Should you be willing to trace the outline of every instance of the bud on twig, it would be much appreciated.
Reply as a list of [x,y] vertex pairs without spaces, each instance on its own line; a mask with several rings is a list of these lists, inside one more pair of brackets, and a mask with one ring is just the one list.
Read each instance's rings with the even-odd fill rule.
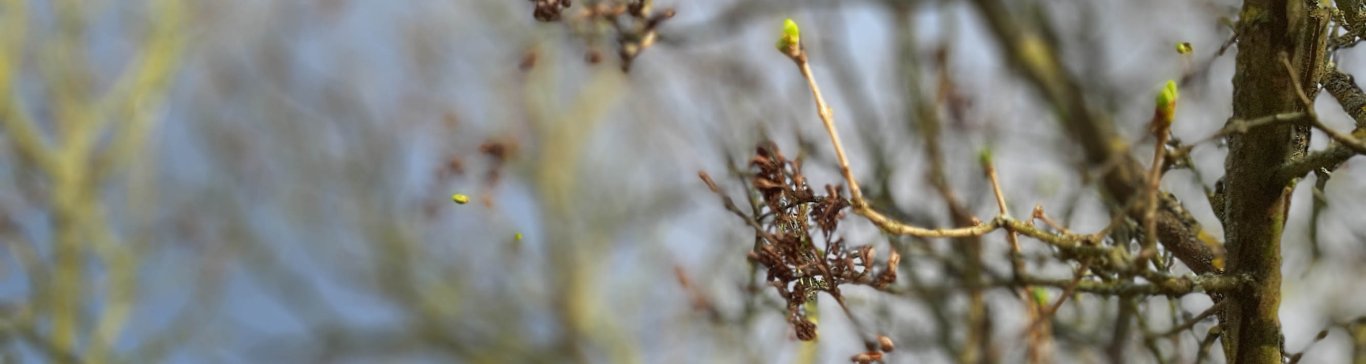
[[802,52],[800,40],[800,31],[798,25],[790,17],[784,20],[782,33],[775,45],[779,51],[797,61]]
[[1172,80],[1168,80],[1162,90],[1156,95],[1155,104],[1155,112],[1152,124],[1151,129],[1154,134],[1162,133],[1170,129],[1173,122],[1177,101],[1179,95],[1176,83]]
[[878,336],[879,349],[884,352],[891,352],[895,350],[895,347],[893,342],[890,337],[883,335]]

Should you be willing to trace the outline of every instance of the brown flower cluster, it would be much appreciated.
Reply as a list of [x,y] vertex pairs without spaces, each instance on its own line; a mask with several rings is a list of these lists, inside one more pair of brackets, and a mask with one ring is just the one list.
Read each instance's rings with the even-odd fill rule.
[[[597,45],[607,38],[615,41],[622,71],[629,71],[632,62],[641,52],[655,44],[657,37],[657,29],[664,21],[673,17],[677,13],[671,8],[655,11],[648,0],[635,0],[613,1],[609,0],[589,3],[581,6],[579,11],[564,21],[571,33],[586,40],[589,49],[585,57],[588,62],[594,64],[601,62],[603,57]],[[535,5],[533,16],[537,21],[548,22],[560,21],[563,16],[563,12],[571,6],[571,0],[532,0]]]
[[749,165],[755,173],[750,183],[760,195],[763,204],[754,220],[756,232],[761,238],[758,245],[748,255],[749,259],[763,266],[767,272],[766,282],[774,287],[787,304],[788,318],[800,340],[816,339],[816,324],[807,318],[804,305],[813,300],[818,292],[826,292],[843,305],[840,286],[848,283],[868,285],[877,288],[885,288],[896,280],[899,255],[893,252],[881,270],[875,270],[876,250],[868,245],[850,247],[835,233],[849,203],[835,186],[825,185],[825,195],[817,195],[803,175],[800,160],[788,160],[772,142],[760,143]]
[[558,21],[562,16],[562,11],[572,5],[571,0],[531,0],[535,3],[535,8],[533,12],[533,17],[539,21],[545,22]]

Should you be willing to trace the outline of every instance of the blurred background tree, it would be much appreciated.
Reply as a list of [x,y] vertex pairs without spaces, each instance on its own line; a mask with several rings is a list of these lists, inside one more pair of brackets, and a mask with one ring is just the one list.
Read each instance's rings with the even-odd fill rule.
[[[1160,186],[1186,204],[1211,243],[1222,241],[1222,225],[1205,199],[1222,173],[1227,149],[1216,136],[1233,113],[1234,29],[1241,4],[1235,1],[1025,1],[994,9],[985,1],[710,1],[631,3],[612,1],[384,1],[0,0],[0,304],[0,357],[9,362],[838,362],[860,353],[873,335],[885,335],[897,345],[887,362],[1020,362],[1028,359],[1082,362],[1226,360],[1221,349],[1200,355],[1216,319],[1197,316],[1214,305],[1208,295],[1139,296],[1067,295],[1077,265],[1056,258],[1057,249],[1022,238],[1020,255],[1030,271],[1062,283],[1036,291],[1039,302],[1059,302],[1046,339],[1025,337],[1034,324],[1016,290],[972,283],[1012,271],[1004,230],[971,241],[887,236],[859,216],[846,216],[838,232],[850,244],[901,253],[900,276],[890,289],[846,288],[847,316],[828,295],[819,295],[820,341],[798,342],[781,300],[747,256],[757,243],[754,231],[725,209],[696,173],[709,171],[721,191],[748,210],[754,146],[767,139],[804,164],[811,186],[842,185],[837,163],[801,75],[771,46],[782,18],[796,18],[868,201],[881,212],[920,226],[957,226],[998,215],[998,205],[977,161],[979,151],[990,148],[1013,216],[1026,218],[1035,204],[1072,231],[1091,234],[1123,221],[1119,242],[1141,241],[1142,221],[1125,220],[1104,186],[1105,166],[1088,161],[1085,142],[1056,121],[1070,115],[1059,99],[1106,115],[1130,156],[1146,164],[1154,150],[1148,128],[1154,91],[1168,78],[1180,82],[1171,169]],[[1280,318],[1286,351],[1312,363],[1362,357],[1364,301],[1359,296],[1366,238],[1355,212],[1366,207],[1366,173],[1357,157],[1328,174],[1311,174],[1294,190],[1284,231]],[[1015,64],[1031,48],[1012,48],[1001,19],[1013,20],[1044,44],[1084,98],[1052,97]],[[1353,30],[1343,28],[1330,46],[1338,71],[1360,70]],[[1337,130],[1351,130],[1354,119],[1330,97],[1319,97],[1318,119]],[[1175,277],[1191,272],[1165,252],[1154,260]],[[1309,149],[1330,150],[1329,138],[1316,130]],[[469,204],[451,204],[454,192],[470,196]]]

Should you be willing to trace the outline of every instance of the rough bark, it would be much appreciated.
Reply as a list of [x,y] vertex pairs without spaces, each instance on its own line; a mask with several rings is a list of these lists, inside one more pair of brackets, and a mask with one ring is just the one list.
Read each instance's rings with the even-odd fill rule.
[[[1280,300],[1281,268],[1280,242],[1293,182],[1275,176],[1277,167],[1303,155],[1307,149],[1309,133],[1307,126],[1282,124],[1230,136],[1225,179],[1227,188],[1224,208],[1229,273],[1250,277],[1253,283],[1227,296],[1231,301],[1223,317],[1225,349],[1231,363],[1281,363],[1281,335],[1278,314]],[[1302,0],[1249,0],[1244,2],[1238,29],[1238,50],[1234,80],[1233,119],[1249,119],[1284,112],[1306,111],[1295,88],[1296,78],[1306,94],[1312,97],[1322,68],[1328,11],[1315,3]],[[1288,71],[1283,59],[1288,60],[1291,66]]]

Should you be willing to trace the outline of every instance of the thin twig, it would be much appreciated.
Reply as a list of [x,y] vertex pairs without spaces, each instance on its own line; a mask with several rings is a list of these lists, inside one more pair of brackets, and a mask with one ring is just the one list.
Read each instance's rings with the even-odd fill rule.
[[[1027,333],[1030,344],[1027,350],[1027,355],[1031,363],[1040,363],[1045,361],[1048,336],[1047,327],[1037,323],[1044,321],[1045,314],[1039,303],[1032,299],[1032,286],[1026,284],[1022,286],[1019,292],[1025,302],[1026,310],[1031,320],[1036,324],[1029,327]],[[984,155],[982,162],[982,166],[992,189],[1000,216],[1004,218],[1009,218],[1009,210],[999,182],[999,178],[989,155]],[[1011,249],[1011,257],[1012,279],[1017,279],[1025,273],[1025,267],[1017,234],[1013,228],[1008,226],[1005,228],[1007,235],[1007,240]]]
[[1358,140],[1350,135],[1344,134],[1331,128],[1324,124],[1318,119],[1312,102],[1305,93],[1299,79],[1287,57],[1283,53],[1280,61],[1289,73],[1290,78],[1300,102],[1301,102],[1306,110],[1307,117],[1312,126],[1322,131],[1331,138],[1352,150],[1360,154],[1366,154],[1366,144]]
[[1231,120],[1222,128],[1211,135],[1192,143],[1192,145],[1199,144],[1221,139],[1228,135],[1245,133],[1253,129],[1265,126],[1288,122],[1293,123],[1300,122],[1308,115],[1303,112],[1288,112],[1265,116],[1249,120],[1235,119]]
[[[1052,278],[1029,275],[1021,276],[1017,282],[994,272],[989,272],[991,279],[983,283],[985,287],[1017,287],[1022,284],[1063,289],[1073,288],[1074,292],[1082,292],[1104,296],[1165,296],[1178,297],[1193,293],[1222,292],[1230,292],[1250,283],[1252,279],[1235,275],[1209,274],[1194,276],[1170,276],[1158,281],[1147,283],[1137,283],[1126,281],[1103,281],[1094,279]],[[947,294],[961,287],[918,285],[913,288],[918,294],[933,295]],[[902,293],[899,289],[887,290],[892,293]]]
[[[1207,274],[1198,276],[1169,277],[1163,280],[1149,283],[1129,283],[1121,281],[1100,281],[1085,279],[1075,282],[1071,278],[1061,279],[1054,279],[1038,277],[1027,275],[1021,277],[1021,283],[1039,286],[1045,286],[1065,289],[1070,286],[1075,286],[1075,290],[1094,294],[1107,295],[1114,295],[1149,296],[1156,295],[1179,296],[1199,292],[1227,292],[1249,283],[1250,279],[1227,275]],[[1004,281],[997,281],[995,285],[1010,285]]]
[[1042,205],[1035,205],[1030,218],[1042,221],[1048,226],[1053,229],[1065,233],[1071,233],[1066,228],[1049,217],[1045,212]]
[[[983,168],[993,192],[1000,216],[1009,219],[1009,212],[998,178],[996,171],[989,160],[983,160]],[[1024,269],[1018,237],[1014,229],[1008,226],[1006,226],[1007,240],[1011,249],[1012,272],[1017,276],[1023,273]]]
[[1203,320],[1222,311],[1223,306],[1229,301],[1227,300],[1221,300],[1210,307],[1201,313],[1182,324],[1165,331],[1158,333],[1153,333],[1148,336],[1149,339],[1173,336],[1190,329]]
[[815,101],[818,114],[826,129],[836,153],[840,169],[848,185],[851,195],[851,205],[856,209],[861,209],[866,206],[860,188],[849,166],[847,155],[843,147],[835,125],[831,108],[825,102],[805,56],[805,50],[801,49],[802,57],[796,57],[798,66],[812,93]]
[[1058,299],[1051,305],[1045,308],[1041,308],[1041,312],[1035,317],[1029,327],[1026,331],[1032,333],[1037,330],[1041,333],[1047,330],[1047,325],[1051,319],[1061,308],[1068,298],[1074,295],[1077,289],[1089,268],[1089,262],[1084,261],[1075,272],[1071,284],[1064,288]]
[[[1352,76],[1335,69],[1330,69],[1323,76],[1322,84],[1324,89],[1336,99],[1343,111],[1347,113],[1355,121],[1356,129],[1351,133],[1355,140],[1366,140],[1366,95],[1355,82]],[[1333,143],[1328,148],[1310,153],[1302,157],[1288,162],[1279,167],[1274,175],[1280,180],[1287,180],[1300,177],[1312,171],[1322,168],[1332,170],[1350,158],[1360,153],[1341,143]]]
[[[1144,235],[1143,246],[1138,258],[1138,263],[1134,266],[1138,269],[1143,269],[1149,259],[1155,256],[1157,243],[1156,230],[1157,195],[1162,174],[1162,167],[1165,154],[1165,145],[1169,135],[1169,122],[1164,126],[1158,126],[1155,132],[1157,140],[1154,146],[1154,151],[1146,186],[1143,221],[1144,225]],[[1155,114],[1153,123],[1160,123]]]
[[931,238],[957,238],[981,236],[1002,226],[996,222],[982,223],[967,227],[943,229],[928,229],[901,223],[890,218],[871,208],[864,200],[856,179],[853,175],[830,108],[824,98],[810,68],[807,51],[798,43],[795,50],[790,50],[787,54],[796,64],[812,93],[818,114],[834,147],[841,172],[849,188],[851,195],[851,206],[854,212],[866,218],[884,231],[891,234]]

